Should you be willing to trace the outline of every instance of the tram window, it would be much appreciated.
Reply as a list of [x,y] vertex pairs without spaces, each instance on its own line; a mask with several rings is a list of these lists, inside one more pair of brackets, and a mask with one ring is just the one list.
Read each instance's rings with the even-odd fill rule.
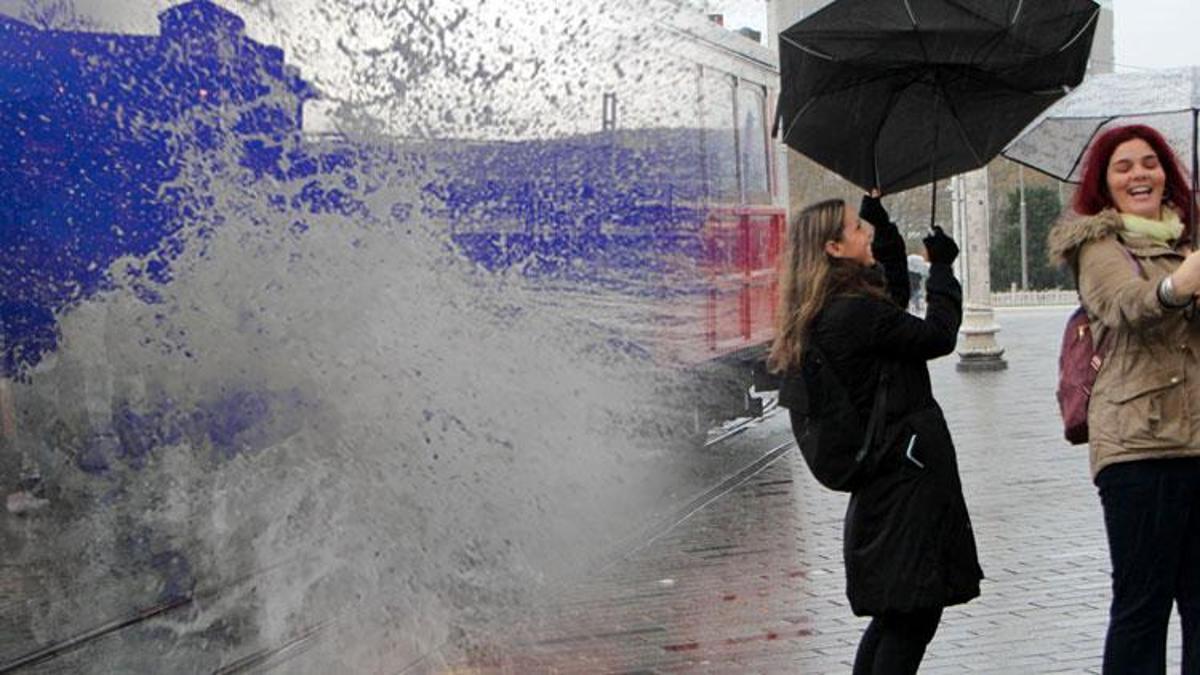
[[770,192],[768,159],[765,123],[765,98],[762,89],[744,84],[738,89],[739,141],[739,147],[745,199],[749,203],[770,203]]
[[706,73],[703,80],[703,122],[705,130],[704,148],[709,200],[724,203],[737,203],[740,198],[737,180],[736,132],[733,105],[734,100],[733,81],[729,76],[718,73]]

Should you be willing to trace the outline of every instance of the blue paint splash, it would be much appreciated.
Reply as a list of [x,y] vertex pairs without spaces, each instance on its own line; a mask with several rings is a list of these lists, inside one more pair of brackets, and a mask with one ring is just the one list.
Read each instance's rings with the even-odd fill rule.
[[558,140],[495,144],[463,144],[446,160],[463,170],[425,186],[426,192],[435,196],[446,221],[452,224],[452,240],[468,257],[493,271],[520,265],[528,276],[555,276],[595,283],[614,280],[643,281],[663,273],[673,254],[695,259],[700,255],[700,226],[704,220],[701,204],[706,197],[698,130],[649,129],[616,133],[603,133]]
[[[141,296],[147,303],[159,300],[151,285],[170,281],[170,264],[186,245],[176,236],[194,209],[187,207],[190,187],[171,184],[180,174],[183,149],[215,149],[231,133],[248,143],[244,163],[261,162],[262,144],[282,142],[301,128],[301,105],[316,92],[283,63],[283,51],[244,37],[242,19],[206,0],[179,5],[160,13],[161,35],[141,36],[42,30],[0,15],[0,153],[0,297],[4,297],[0,375],[20,379],[57,345],[56,316],[111,286],[108,267],[123,255],[147,259]],[[232,129],[224,130],[213,122],[231,111],[242,111]],[[218,44],[236,42],[235,58],[223,60]]]
[[76,466],[87,474],[106,475],[120,465],[137,472],[145,469],[154,456],[171,447],[186,444],[193,448],[209,448],[213,462],[224,462],[245,454],[253,454],[278,444],[301,429],[305,420],[317,407],[297,389],[278,392],[251,390],[236,390],[184,408],[168,400],[161,400],[146,408],[136,409],[128,403],[118,404],[113,413],[111,426],[88,438],[76,454]]
[[285,60],[283,50],[245,37],[243,19],[207,0],[192,0],[160,13],[160,35],[146,36],[42,30],[0,15],[0,158],[0,376],[21,379],[58,346],[58,317],[115,285],[109,271],[114,261],[129,256],[142,262],[123,271],[138,299],[151,304],[162,302],[161,286],[173,280],[172,264],[193,241],[184,241],[183,226],[189,224],[200,242],[236,214],[219,214],[204,186],[181,182],[198,161],[215,167],[230,158],[271,210],[281,238],[303,236],[311,230],[310,215],[335,214],[353,223],[371,220],[366,198],[392,172],[415,166],[428,171],[420,204],[394,204],[388,217],[398,225],[418,214],[446,228],[447,242],[464,257],[493,272],[517,268],[524,274],[662,294],[672,290],[656,284],[678,260],[699,260],[703,253],[700,236],[713,153],[737,161],[732,151],[697,129],[649,129],[516,143],[453,142],[415,146],[383,143],[308,143],[303,136],[303,104],[319,95]]
[[168,603],[189,598],[193,593],[197,583],[190,561],[185,554],[176,548],[172,547],[167,539],[149,528],[142,527],[120,538],[120,548],[126,559],[121,574],[150,574],[158,578],[158,593],[156,603]]

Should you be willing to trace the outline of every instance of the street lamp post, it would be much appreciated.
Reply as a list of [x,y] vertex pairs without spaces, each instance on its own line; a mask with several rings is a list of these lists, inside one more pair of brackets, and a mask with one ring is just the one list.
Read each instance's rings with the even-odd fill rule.
[[1021,290],[1028,290],[1027,231],[1027,213],[1025,187],[1023,172],[1023,165],[1018,165],[1020,211],[1019,215],[1020,227],[1021,282]]
[[[961,246],[965,247],[966,241],[965,220],[962,209],[964,200],[961,175],[950,177],[947,190],[950,198],[951,230],[952,236]],[[967,285],[967,270],[965,262],[965,256],[959,255],[954,264],[954,273],[965,288]]]

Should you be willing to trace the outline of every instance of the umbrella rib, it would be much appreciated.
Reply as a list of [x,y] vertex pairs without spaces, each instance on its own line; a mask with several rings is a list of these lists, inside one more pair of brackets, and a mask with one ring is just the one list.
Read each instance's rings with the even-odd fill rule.
[[999,24],[983,13],[963,4],[960,0],[950,0],[949,3],[955,6],[959,9],[982,21],[996,26],[1002,30],[1005,30],[1010,27],[1007,25]]
[[[853,82],[853,83],[837,88],[824,91],[819,94],[812,95],[802,108],[793,115],[790,123],[782,138],[785,142],[795,125],[798,121],[807,111],[811,107],[821,98],[857,88],[861,86],[863,82]],[[921,79],[919,75],[914,75],[902,86],[893,91],[892,96],[895,97],[895,92],[905,89]],[[865,81],[869,82],[875,80],[886,80],[889,76],[884,74]]]
[[[1056,52],[1060,53],[1068,49],[1084,35],[1087,33],[1092,24],[1098,21],[1100,10],[1097,6],[1091,14],[1088,20],[1084,22],[1080,29],[1058,48]],[[1020,12],[1023,7],[1023,0],[1019,0],[1018,8],[1008,26],[1003,27],[1002,33],[1011,38],[1017,38],[1011,32],[1012,28],[1018,20]],[[1028,46],[1028,41],[1020,40],[1022,46]],[[955,3],[964,9],[968,9],[956,1]]]
[[[946,90],[941,76],[935,71],[934,76],[934,82],[940,96],[949,112],[952,119],[965,145],[970,152],[976,163],[981,165],[985,163],[974,146],[956,109]],[[912,20],[918,43],[926,62],[930,62],[926,46],[911,10],[908,0],[903,0]],[[1002,41],[1002,36],[1008,27],[1002,27],[979,49],[984,49],[990,44],[992,49],[998,49]],[[936,167],[937,139],[936,130],[934,140],[935,144],[933,162]]]
[[[975,110],[972,104],[952,99],[951,92],[961,91],[969,96],[976,91],[1002,97],[1048,95],[1055,97],[1071,90],[1070,86],[1040,87],[1035,92],[1021,82],[1008,80],[1020,72],[1003,53],[1010,42],[1019,55],[1033,54],[1042,59],[1077,48],[1095,26],[1100,13],[1094,4],[1091,11],[1068,10],[1061,18],[1077,25],[1077,32],[1054,36],[1064,41],[1057,47],[1044,44],[1031,44],[1024,32],[1031,21],[1038,22],[1039,12],[1029,19],[1024,19],[1024,0],[1010,4],[1009,16],[971,4],[974,0],[941,0],[967,14],[962,20],[965,32],[955,48],[948,45],[947,63],[931,63],[932,49],[943,46],[939,36],[929,27],[923,27],[911,0],[900,0],[912,25],[908,30],[896,25],[893,37],[904,41],[915,40],[901,54],[903,61],[893,58],[890,66],[871,63],[885,54],[877,49],[845,63],[841,76],[834,78],[811,71],[822,69],[816,62],[804,63],[804,57],[813,57],[830,64],[843,64],[836,49],[830,51],[805,44],[808,35],[803,29],[780,35],[780,44],[793,48],[803,55],[795,64],[805,75],[796,85],[795,99],[808,99],[788,120],[777,114],[776,127],[786,127],[781,140],[788,142],[803,118],[806,122],[804,129],[821,129],[826,112],[832,114],[837,127],[838,104],[862,100],[869,94],[877,100],[887,96],[879,118],[873,114],[859,117],[861,123],[872,117],[877,125],[872,131],[869,157],[858,154],[859,160],[871,161],[869,168],[858,163],[854,171],[870,171],[876,187],[883,183],[881,173],[888,155],[879,147],[885,129],[889,129],[888,118],[895,115],[899,101],[908,101],[906,90],[919,86],[913,94],[917,103],[930,92],[935,98],[934,107],[944,104],[960,144],[954,151],[955,142],[947,144],[947,165],[940,161],[938,125],[944,127],[936,119],[940,112],[934,115],[933,158],[921,168],[935,178],[938,164],[953,170],[966,155],[977,167],[986,163],[982,152],[993,135],[981,133],[981,146],[976,146],[968,116]],[[917,116],[914,122],[928,124],[929,101],[925,101],[925,113],[914,107]],[[995,68],[997,72],[975,72],[980,67]],[[828,148],[818,143],[814,152],[827,152]],[[863,86],[868,94],[852,93]],[[1072,171],[1077,170],[1081,158],[1076,158]],[[820,33],[816,33],[817,44],[821,44]],[[922,139],[921,144],[926,146],[930,139]],[[958,103],[963,103],[964,110],[958,110]],[[913,46],[917,47],[917,54],[910,51]],[[1036,52],[1030,52],[1035,46],[1040,47]],[[1037,31],[1037,25],[1027,29]],[[806,139],[801,145],[811,145]],[[903,180],[915,179],[916,174]],[[888,182],[895,184],[894,176]]]
[[785,34],[781,34],[779,39],[797,48],[816,57],[831,61],[835,60],[833,56],[823,53],[818,50],[806,46],[801,44]]
[[1086,153],[1086,149],[1090,146],[1100,129],[1117,118],[1114,115],[1106,118],[1094,127],[1089,135],[1087,142],[1083,146],[1084,150],[1077,155],[1070,169],[1067,173],[1067,180],[1070,180],[1069,176],[1073,175],[1079,164]]
[[1200,112],[1193,107],[1192,114],[1192,129],[1191,148],[1192,160],[1191,193],[1188,200],[1188,205],[1190,213],[1189,238],[1194,242],[1197,235],[1196,231],[1197,223],[1196,195],[1200,182],[1198,175],[1200,171],[1200,156],[1197,149],[1197,135],[1200,131]]
[[1003,46],[1005,36],[1008,34],[1009,28],[1001,28],[995,32],[980,44],[973,55],[971,63],[973,67],[985,62],[989,58],[991,54],[998,50]]
[[1052,171],[1046,169],[1040,166],[1033,164],[1026,160],[1009,156],[1005,151],[1000,154],[1010,161],[1029,168],[1043,174],[1062,182],[1071,182],[1069,176],[1060,176]]
[[1098,6],[1093,11],[1092,15],[1080,30],[1066,43],[1059,48],[1060,53],[1066,50],[1083,36],[1087,31],[1090,26],[1098,20],[1100,10]]
[[792,131],[799,120],[815,103],[817,99],[814,97],[809,100],[802,108],[793,115],[789,124],[783,135],[782,140],[786,143]]
[[[993,50],[998,49],[1002,46],[1005,37],[1016,38],[1010,31],[1018,20],[1023,7],[1023,0],[1019,0],[1017,8],[1008,25],[999,26],[995,34],[981,45],[977,53],[990,46]],[[1074,36],[1058,49],[1059,53],[1063,52],[1087,32],[1089,27],[1096,19],[1099,12],[1098,8],[1093,12],[1092,16]],[[954,5],[983,20],[988,21],[987,17],[956,0],[952,0]],[[984,59],[975,59],[973,63],[980,63]],[[1023,40],[1021,44],[1027,44]]]
[[973,66],[984,63],[990,54],[1002,47],[1006,36],[1011,36],[1011,30],[1020,13],[1020,3],[1008,25],[996,24],[987,17],[974,9],[966,6],[957,0],[953,0],[953,4],[959,8],[982,21],[994,24],[996,28],[987,39],[983,40],[973,54],[969,63]]
[[[860,88],[865,85],[874,83],[878,81],[886,81],[894,77],[893,73],[882,72],[862,79],[851,80],[846,84],[830,88],[810,95],[812,97],[822,97],[836,94]],[[913,75],[908,79],[910,80],[898,89],[906,88],[921,79],[919,75]]]
[[[1199,108],[1187,107],[1162,110],[1155,110],[1146,112],[1123,113],[1105,118],[1105,124],[1117,118],[1135,118],[1161,116],[1190,112]],[[1047,114],[1047,116],[1057,121],[1083,121],[1087,120],[1100,119],[1100,115],[1093,115],[1081,114],[1067,115]]]
[[872,162],[875,181],[874,187],[879,188],[881,184],[879,172],[878,149],[878,143],[884,126],[898,96],[898,92],[904,88],[891,91],[887,104],[884,107],[884,114],[880,117],[880,122],[875,131],[871,142]]
[[[936,213],[936,170],[939,135],[939,130],[937,114],[935,109],[934,118],[933,151],[930,160],[930,173],[934,186],[931,190],[931,194],[935,205],[931,208],[930,221],[932,226]],[[913,25],[913,31],[924,61],[926,65],[930,65],[930,58],[923,36],[908,0],[903,0]],[[939,72],[935,69],[932,74],[935,93],[941,98],[946,98],[944,89]],[[951,109],[951,115],[955,115],[952,107]],[[935,98],[935,105],[940,101]]]
[[[954,122],[964,143],[978,164],[982,165],[986,163],[981,157],[975,148],[955,107],[951,98],[942,90],[941,97],[950,113],[950,117]],[[939,80],[939,87],[943,87]]]
[[973,79],[978,82],[986,84],[992,87],[1002,88],[1006,91],[1040,96],[1058,96],[1070,93],[1073,89],[1066,85],[1060,85],[1054,88],[1048,89],[1031,90],[1022,88],[1018,86],[1013,86],[1009,81],[998,80],[994,78],[984,78],[975,76],[975,72],[967,68],[965,68],[956,73],[961,79]]

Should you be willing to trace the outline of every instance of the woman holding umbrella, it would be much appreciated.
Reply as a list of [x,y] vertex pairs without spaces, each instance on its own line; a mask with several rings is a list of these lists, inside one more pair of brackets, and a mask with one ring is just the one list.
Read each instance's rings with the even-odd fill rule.
[[795,405],[785,402],[791,389],[805,387],[803,372],[815,357],[834,371],[862,420],[868,419],[881,381],[887,390],[881,446],[875,450],[870,467],[853,485],[845,522],[844,556],[848,598],[855,615],[874,617],[858,645],[854,674],[915,674],[945,608],[977,597],[981,577],[972,529],[961,491],[955,453],[942,412],[933,397],[926,361],[953,352],[961,319],[961,288],[950,269],[959,247],[939,229],[924,241],[931,266],[926,288],[926,317],[922,319],[905,312],[910,294],[904,240],[875,195],[862,199],[861,218],[841,200],[822,201],[801,211],[789,225],[780,295],[780,322],[769,360],[773,369],[785,375],[779,400],[790,408],[792,427],[803,449],[809,418]]
[[1112,128],[1093,141],[1073,204],[1076,217],[1061,221],[1050,233],[1050,256],[1070,266],[1076,276],[1082,304],[1087,308],[1095,336],[1111,331],[1110,348],[1095,381],[1088,408],[1090,467],[1103,507],[1112,565],[1112,601],[1104,654],[1104,674],[1164,673],[1167,630],[1172,604],[1177,603],[1183,624],[1183,673],[1200,673],[1200,369],[1200,324],[1196,317],[1196,294],[1200,291],[1200,253],[1192,252],[1184,224],[1194,222],[1196,208],[1187,179],[1168,144],[1157,131],[1142,124]]

